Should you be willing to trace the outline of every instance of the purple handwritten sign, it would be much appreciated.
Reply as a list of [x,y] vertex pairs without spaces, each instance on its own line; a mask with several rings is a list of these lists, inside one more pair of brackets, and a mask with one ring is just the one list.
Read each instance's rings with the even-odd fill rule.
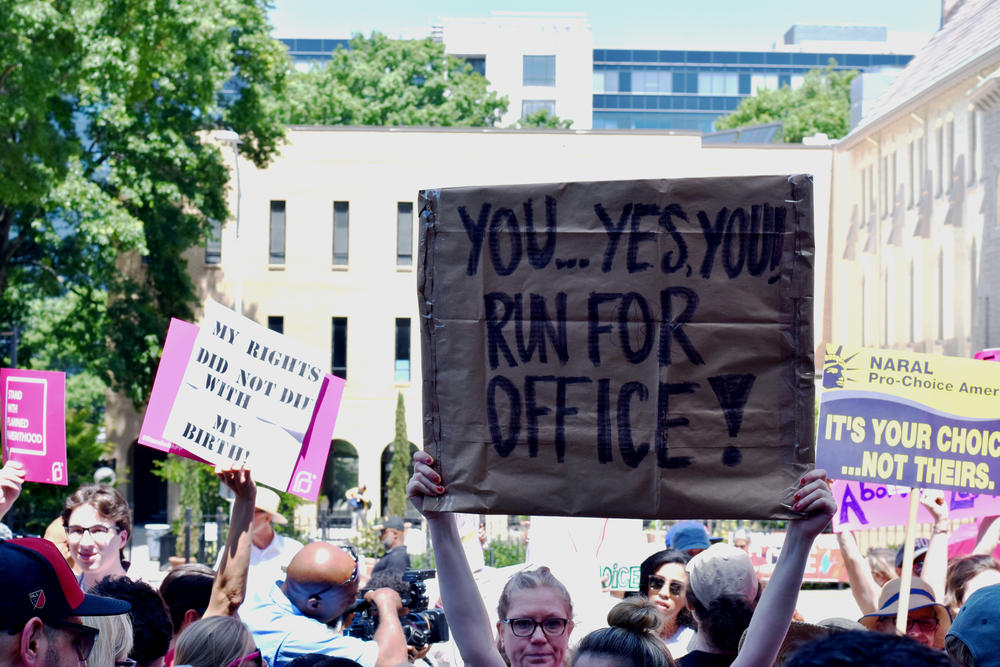
[[[834,532],[907,524],[909,488],[883,485],[864,482],[838,480],[832,483],[832,491],[840,509],[834,518]],[[956,519],[1000,515],[1000,497],[950,491],[945,493],[945,499],[949,506],[949,518]],[[928,511],[922,506],[918,510],[918,523],[929,523],[933,520]]]
[[[140,444],[162,451],[209,463],[164,438],[163,434],[194,347],[199,329],[197,325],[172,318],[138,440]],[[321,485],[345,383],[343,379],[327,374],[323,382],[314,412],[291,476],[285,490],[310,501],[316,501],[321,490]]]
[[63,372],[0,368],[0,386],[3,392],[3,427],[4,461],[17,460],[26,467],[26,481],[63,485],[67,485],[67,463],[65,425],[65,376]]

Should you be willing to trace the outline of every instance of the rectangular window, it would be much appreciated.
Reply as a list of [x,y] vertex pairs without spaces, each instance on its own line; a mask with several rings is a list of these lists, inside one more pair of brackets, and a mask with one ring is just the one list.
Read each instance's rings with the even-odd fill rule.
[[935,196],[940,196],[943,191],[944,167],[944,156],[945,152],[944,139],[944,127],[942,123],[937,129],[936,176],[935,174],[936,182]]
[[394,381],[397,383],[406,383],[410,382],[410,354],[411,326],[409,318],[395,318],[395,350]]
[[946,182],[950,188],[954,177],[955,145],[955,134],[954,121],[948,121],[946,129],[946,144],[947,148],[946,155]]
[[333,207],[332,263],[335,266],[346,266],[348,263],[349,231],[349,203],[342,201],[335,201]]
[[523,85],[528,86],[542,86],[555,87],[555,55],[523,55]]
[[413,204],[410,202],[398,202],[397,207],[397,266],[412,266],[413,260]]
[[221,262],[221,236],[222,226],[220,221],[213,219],[209,219],[210,229],[206,242],[205,253],[205,265],[219,265]]
[[268,316],[267,321],[267,328],[272,331],[283,334],[283,316]]
[[652,70],[634,70],[631,77],[632,81],[631,90],[635,93],[668,93],[672,92],[672,73],[668,71]]
[[911,207],[914,205],[915,197],[915,174],[916,170],[915,161],[915,148],[914,143],[912,140],[908,145],[908,151],[907,170],[908,168],[907,180],[909,195],[908,206]]
[[332,317],[332,324],[331,368],[331,374],[347,380],[347,317]]
[[978,128],[978,118],[976,110],[971,110],[968,115],[968,136],[969,174],[968,181],[970,185],[975,182],[977,177]]
[[270,203],[270,225],[269,248],[269,263],[281,265],[285,263],[286,210],[286,202],[273,200]]
[[775,74],[751,74],[751,93],[755,95],[761,89],[765,89],[778,90],[778,76]]
[[702,95],[734,96],[739,94],[739,73],[719,72],[698,73],[698,88],[697,92]]
[[545,111],[550,115],[555,115],[555,100],[522,100],[522,107],[521,118],[523,119],[541,111]]

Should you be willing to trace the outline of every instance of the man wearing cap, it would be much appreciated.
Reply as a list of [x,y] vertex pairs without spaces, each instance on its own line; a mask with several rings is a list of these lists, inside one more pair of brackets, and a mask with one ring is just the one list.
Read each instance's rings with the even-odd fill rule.
[[81,624],[80,616],[101,616],[127,613],[131,607],[127,602],[85,594],[81,590],[73,573],[54,544],[40,538],[22,538],[0,542],[0,632],[0,666],[74,667],[86,663],[98,634],[98,630]]
[[353,554],[325,542],[313,542],[299,551],[288,566],[284,580],[274,581],[266,595],[248,601],[241,610],[241,618],[251,630],[262,657],[269,667],[282,667],[301,655],[316,653],[353,660],[366,667],[378,667],[403,664],[407,661],[407,649],[398,614],[402,607],[399,595],[393,589],[383,588],[367,592],[365,597],[377,610],[379,618],[373,641],[366,641],[343,634],[340,628],[332,628],[355,601],[358,589],[358,563]]
[[[944,605],[937,603],[932,589],[928,583],[919,577],[913,577],[907,605],[907,616],[906,635],[925,646],[937,649],[944,649],[944,638],[951,625],[952,619],[951,613]],[[863,616],[859,621],[870,630],[891,633],[896,632],[896,617],[899,609],[901,580],[897,578],[884,585],[880,593],[878,608],[874,613]]]
[[405,537],[405,524],[400,517],[391,516],[379,526],[381,530],[380,537],[381,543],[387,553],[376,563],[371,572],[371,576],[383,571],[401,573],[410,568],[410,561],[404,541]]
[[[287,519],[278,512],[280,500],[278,494],[272,490],[262,486],[257,486],[255,505],[251,534],[252,543],[247,580],[246,600],[259,593],[265,593],[275,580],[283,577],[283,568],[287,567],[293,558],[303,547],[300,542],[276,533],[272,524],[287,525]],[[222,554],[220,553],[216,565],[216,571],[221,564]]]

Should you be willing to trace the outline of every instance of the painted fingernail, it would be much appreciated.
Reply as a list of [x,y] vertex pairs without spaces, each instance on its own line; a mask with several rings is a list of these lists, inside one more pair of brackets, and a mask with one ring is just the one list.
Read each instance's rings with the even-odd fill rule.
[[444,492],[444,487],[442,486],[438,486],[437,489],[438,492],[440,493]]
[[800,503],[796,502],[792,505],[793,510],[798,510],[799,508],[799,504]]
[[797,501],[798,501],[800,497],[799,494],[795,494],[793,497],[794,500]]

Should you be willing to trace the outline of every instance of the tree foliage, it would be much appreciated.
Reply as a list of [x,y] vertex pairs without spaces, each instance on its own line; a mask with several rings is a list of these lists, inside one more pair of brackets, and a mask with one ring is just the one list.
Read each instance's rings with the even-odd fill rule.
[[513,126],[516,128],[538,128],[561,129],[570,129],[574,121],[560,119],[557,115],[549,113],[546,109],[541,109],[517,121]]
[[794,89],[786,85],[777,90],[771,89],[761,89],[755,95],[743,99],[738,107],[731,114],[716,121],[715,126],[719,130],[776,122],[783,122],[785,143],[799,143],[805,137],[819,132],[827,134],[831,139],[839,139],[849,132],[850,104],[850,83],[857,74],[855,70],[835,71],[836,63],[832,58],[826,68],[809,71],[805,76],[802,85]]
[[404,399],[402,393],[398,393],[395,421],[395,435],[392,447],[393,453],[389,478],[387,483],[388,491],[387,509],[383,510],[385,514],[402,517],[406,511],[407,501],[405,488],[410,475],[410,444],[407,434]]
[[[0,327],[27,326],[31,304],[74,295],[50,331],[78,349],[79,363],[141,405],[149,389],[169,317],[191,318],[194,292],[182,253],[205,238],[210,219],[225,220],[228,173],[218,147],[206,138],[206,130],[228,127],[241,135],[243,156],[263,166],[283,136],[275,99],[282,92],[288,64],[280,44],[270,37],[264,5],[256,0],[187,0],[181,4],[151,0],[23,0],[0,3],[0,137]],[[127,254],[142,257],[141,271],[124,271]]]
[[428,38],[420,40],[394,40],[376,32],[367,38],[357,34],[352,38],[349,49],[338,47],[329,61],[303,72],[294,72],[289,76],[288,92],[281,118],[289,124],[386,126],[494,126],[507,109],[507,99],[487,90],[487,81],[465,61],[445,53],[443,45]]

